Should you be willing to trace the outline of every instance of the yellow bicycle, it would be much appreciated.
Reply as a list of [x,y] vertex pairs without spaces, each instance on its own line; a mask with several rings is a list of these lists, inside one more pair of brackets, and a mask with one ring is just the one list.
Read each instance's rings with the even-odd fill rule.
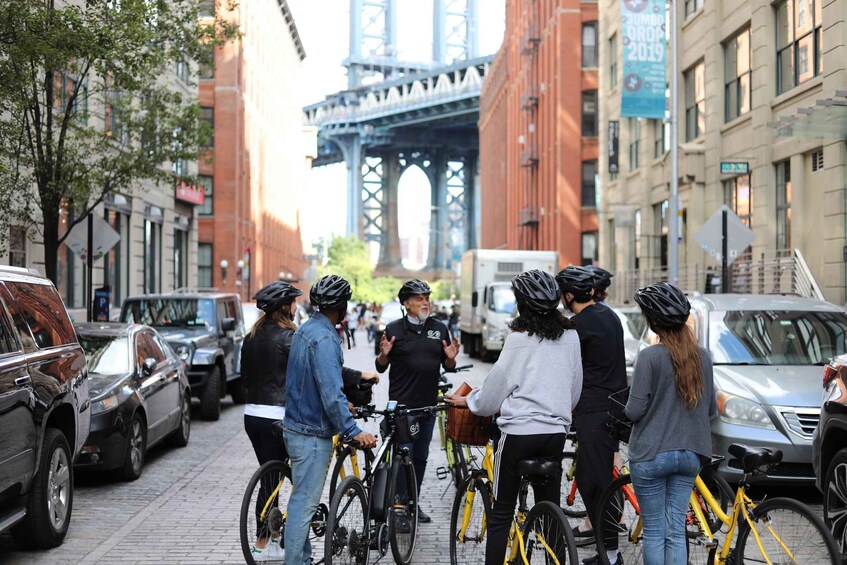
[[[805,504],[791,498],[771,498],[756,504],[747,494],[748,476],[767,473],[759,468],[779,463],[782,458],[782,451],[733,444],[728,451],[734,458],[728,464],[745,472],[732,498],[722,485],[717,493],[707,485],[702,475],[697,477],[691,496],[687,522],[688,564],[693,565],[744,564],[754,563],[808,565],[842,563],[835,541],[819,516]],[[604,536],[607,532],[620,532],[619,550],[626,565],[637,565],[643,563],[643,524],[637,500],[620,496],[621,490],[631,484],[631,477],[625,474],[613,482],[606,490],[600,501],[600,508],[607,508],[603,519],[599,520],[595,530],[601,562],[608,564]],[[733,503],[728,513],[719,499],[728,495]],[[718,539],[718,533],[724,536],[723,542]]]
[[[527,459],[519,462],[517,471],[521,476],[518,507],[509,532],[506,564],[517,564],[544,563],[551,564],[578,563],[578,556],[573,534],[561,508],[549,501],[539,502],[529,509],[527,503],[529,485],[536,482],[548,480],[558,472],[559,462],[540,459]],[[450,539],[450,564],[478,564],[484,561],[485,545],[489,518],[491,514],[494,454],[493,445],[489,443],[485,451],[482,468],[472,470],[457,492],[451,514]]]

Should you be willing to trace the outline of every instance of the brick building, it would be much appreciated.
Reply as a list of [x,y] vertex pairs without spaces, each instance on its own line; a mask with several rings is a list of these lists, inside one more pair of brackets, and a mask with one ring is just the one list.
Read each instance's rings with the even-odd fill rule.
[[481,248],[550,249],[559,251],[561,265],[586,264],[597,260],[596,178],[598,151],[597,90],[598,86],[597,65],[597,3],[582,0],[506,0],[506,35],[482,90],[480,116],[480,160],[482,215]]
[[200,68],[200,101],[205,118],[210,120],[215,130],[213,145],[209,149],[212,160],[199,160],[199,179],[206,192],[206,203],[199,208],[198,261],[198,286],[240,292],[246,301],[262,286],[279,278],[296,281],[302,279],[306,268],[299,226],[296,194],[307,168],[307,154],[315,142],[305,143],[300,103],[295,86],[305,52],[286,0],[259,0],[241,3],[221,16],[240,25],[241,41],[226,44],[214,50],[214,67]]

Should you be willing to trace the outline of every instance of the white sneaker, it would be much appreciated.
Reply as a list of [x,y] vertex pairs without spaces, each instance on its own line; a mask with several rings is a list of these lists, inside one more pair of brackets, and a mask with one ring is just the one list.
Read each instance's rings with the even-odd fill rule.
[[250,551],[255,562],[281,561],[284,557],[284,550],[275,542],[271,541],[264,549],[259,549],[254,546]]

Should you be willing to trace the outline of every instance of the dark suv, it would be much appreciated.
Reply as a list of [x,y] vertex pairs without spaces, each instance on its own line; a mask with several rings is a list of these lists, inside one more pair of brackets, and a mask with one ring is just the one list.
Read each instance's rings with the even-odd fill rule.
[[63,303],[52,282],[33,271],[12,267],[0,267],[0,435],[0,532],[10,528],[15,541],[26,547],[48,548],[62,544],[71,518],[73,499],[73,465],[88,435],[90,424],[90,405],[85,356]]
[[234,403],[239,404],[246,402],[246,394],[240,379],[240,358],[241,346],[245,333],[240,299],[236,294],[175,292],[169,294],[147,295],[127,298],[122,305],[121,322],[145,324],[156,328],[186,364],[192,394],[200,399],[202,418],[216,421],[220,415],[220,401],[227,393],[231,394]]

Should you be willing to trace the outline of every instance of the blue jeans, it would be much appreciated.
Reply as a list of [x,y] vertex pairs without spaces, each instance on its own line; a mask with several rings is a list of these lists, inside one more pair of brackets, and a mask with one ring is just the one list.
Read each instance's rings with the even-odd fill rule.
[[685,524],[689,501],[695,478],[700,468],[700,459],[694,452],[686,450],[659,452],[654,460],[631,462],[630,466],[633,484],[638,500],[644,525],[643,546],[643,565],[675,565],[687,563],[687,550]]
[[285,551],[284,562],[289,565],[308,565],[311,561],[311,546],[309,533],[312,518],[319,504],[323,490],[332,450],[332,439],[302,434],[286,429],[284,435],[292,470],[292,492],[288,505],[288,513],[284,534]]
[[[408,448],[412,459],[413,467],[415,471],[418,493],[420,493],[428,458],[429,449],[433,434],[435,422],[435,416],[429,416],[419,420],[420,428],[420,432],[413,442],[399,444],[399,447],[404,447]],[[401,467],[397,477],[396,492],[398,499],[402,501],[407,500],[408,495],[404,469]]]

